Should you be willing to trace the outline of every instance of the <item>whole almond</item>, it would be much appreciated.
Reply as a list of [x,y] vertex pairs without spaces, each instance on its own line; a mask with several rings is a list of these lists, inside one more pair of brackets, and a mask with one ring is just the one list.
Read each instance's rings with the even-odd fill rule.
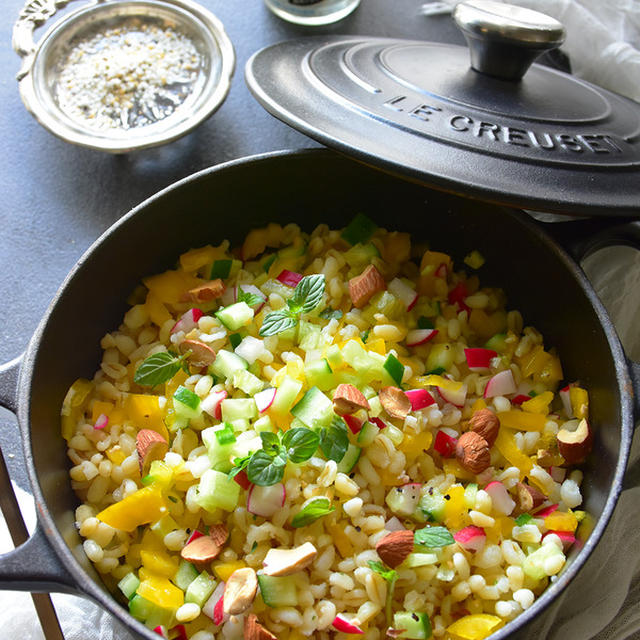
[[258,586],[256,571],[249,567],[244,567],[233,572],[226,582],[223,597],[223,609],[225,614],[234,615],[239,615],[249,608],[255,598]]
[[516,483],[516,490],[518,501],[518,508],[521,513],[529,512],[542,504],[546,498],[543,493],[536,488],[521,482]]
[[471,430],[479,434],[486,440],[490,448],[495,443],[500,427],[500,422],[498,417],[493,412],[488,409],[482,409],[475,412],[472,416],[469,422]]
[[199,286],[191,289],[181,295],[181,301],[202,302],[210,301],[221,296],[224,292],[226,288],[223,281],[219,278],[206,282]]
[[389,533],[376,544],[376,550],[383,562],[392,568],[399,566],[408,556],[413,551],[414,545],[414,535],[413,531],[407,530],[400,530]]
[[168,450],[168,444],[164,437],[155,431],[150,429],[142,429],[137,433],[136,440],[136,448],[138,456],[141,477],[145,475],[152,461],[163,459]]
[[370,406],[367,400],[360,390],[351,384],[339,384],[333,396],[333,403],[334,411],[340,415],[351,414],[360,409],[369,410]]
[[364,307],[375,293],[382,291],[386,288],[386,284],[381,274],[374,265],[369,265],[362,274],[350,279],[348,284],[349,288],[349,293],[353,304],[356,308],[360,308]]
[[468,431],[460,436],[456,445],[456,456],[461,465],[469,471],[475,474],[479,474],[488,468],[491,463],[491,457],[490,448],[486,440],[480,435],[474,431]]
[[196,367],[206,367],[210,365],[215,361],[216,353],[210,346],[196,340],[189,340],[191,339],[181,342],[179,348],[181,353],[191,353],[188,357],[189,363]]
[[408,396],[402,390],[397,387],[392,386],[388,386],[381,389],[379,393],[379,398],[382,405],[386,412],[393,418],[405,419],[411,410],[411,402]]
[[181,554],[182,558],[189,562],[196,564],[202,564],[210,562],[219,556],[228,538],[228,532],[225,525],[221,524],[212,526],[208,535],[197,538],[182,548]]
[[270,632],[258,622],[258,618],[255,614],[251,614],[245,619],[244,626],[244,640],[278,640],[277,637]]

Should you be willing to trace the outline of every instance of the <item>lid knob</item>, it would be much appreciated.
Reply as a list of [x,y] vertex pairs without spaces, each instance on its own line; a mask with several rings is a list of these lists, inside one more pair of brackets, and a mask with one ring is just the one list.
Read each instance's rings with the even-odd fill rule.
[[565,40],[565,30],[562,24],[553,18],[537,11],[489,0],[465,0],[454,8],[453,17],[464,35],[470,48],[471,67],[478,72],[503,79],[517,81],[522,78],[533,61],[544,51],[558,47]]

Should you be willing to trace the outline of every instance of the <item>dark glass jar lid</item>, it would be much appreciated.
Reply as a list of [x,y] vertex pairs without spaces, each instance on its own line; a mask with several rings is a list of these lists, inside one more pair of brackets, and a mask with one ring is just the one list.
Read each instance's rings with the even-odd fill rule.
[[565,36],[562,24],[537,12],[485,0],[468,0],[455,8],[454,16],[471,48],[427,42],[357,37],[313,37],[281,43],[259,51],[247,62],[246,77],[251,92],[270,113],[315,139],[367,163],[433,187],[487,201],[559,213],[614,216],[640,214],[640,104],[559,71],[531,62],[542,52],[559,45]]

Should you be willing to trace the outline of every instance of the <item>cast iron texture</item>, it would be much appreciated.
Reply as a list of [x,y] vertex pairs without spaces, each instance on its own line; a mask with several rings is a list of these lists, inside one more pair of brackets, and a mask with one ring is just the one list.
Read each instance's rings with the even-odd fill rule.
[[[60,407],[68,386],[79,376],[91,377],[100,360],[99,341],[105,333],[118,326],[126,309],[125,300],[142,277],[172,267],[181,251],[228,238],[237,245],[249,229],[270,222],[296,221],[309,232],[319,221],[339,228],[358,211],[364,211],[381,225],[410,232],[414,242],[428,242],[431,247],[451,253],[458,265],[471,249],[478,249],[488,260],[479,274],[483,284],[504,286],[511,308],[522,309],[526,323],[535,325],[544,333],[546,346],[556,346],[561,353],[567,381],[579,378],[590,391],[592,418],[598,430],[593,454],[585,466],[585,507],[597,520],[593,531],[580,552],[575,551],[562,575],[529,610],[494,635],[495,639],[517,636],[538,622],[533,619],[547,607],[550,615],[561,606],[564,587],[576,576],[603,532],[619,495],[632,435],[632,387],[624,355],[608,317],[580,269],[553,241],[523,214],[439,193],[374,171],[325,149],[295,153],[278,153],[230,163],[201,172],[147,200],[110,229],[90,248],[67,278],[32,339],[22,365],[18,385],[17,404],[29,474],[45,539],[27,544],[46,556],[46,543],[56,552],[34,571],[25,547],[9,555],[12,576],[0,586],[16,589],[74,589],[96,600],[132,631],[150,640],[157,636],[134,619],[109,595],[84,555],[74,524],[74,510],[78,502],[69,484],[66,445],[59,432]],[[56,555],[61,569],[49,568]],[[6,555],[0,562],[1,570],[7,571]]]

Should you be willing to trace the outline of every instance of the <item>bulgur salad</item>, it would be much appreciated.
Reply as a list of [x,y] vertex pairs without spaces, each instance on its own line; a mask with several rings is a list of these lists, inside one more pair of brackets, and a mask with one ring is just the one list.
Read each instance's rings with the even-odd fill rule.
[[583,461],[591,446],[587,391],[577,382],[565,383],[559,358],[516,310],[507,310],[503,291],[481,286],[476,274],[485,258],[475,249],[465,257],[463,270],[446,254],[411,242],[410,234],[382,229],[361,213],[341,231],[320,225],[308,235],[294,224],[250,230],[241,247],[232,249],[228,241],[184,252],[175,269],[143,279],[119,328],[102,338],[103,359],[92,380],[78,379],[69,390],[62,407],[62,433],[67,441],[72,485],[82,503],[75,513],[85,552],[105,582],[135,617],[164,637],[197,640],[336,638],[481,640],[527,609],[562,569],[582,519],[581,471],[571,467]]

